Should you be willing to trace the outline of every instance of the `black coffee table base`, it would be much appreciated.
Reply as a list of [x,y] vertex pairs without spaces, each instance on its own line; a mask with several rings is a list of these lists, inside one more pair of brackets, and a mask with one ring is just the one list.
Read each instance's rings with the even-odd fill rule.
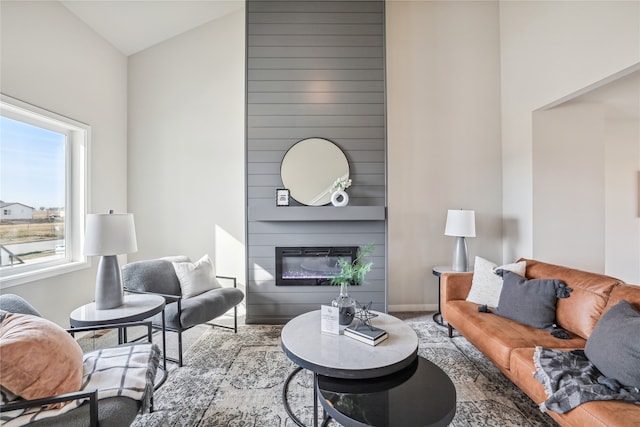
[[[431,362],[418,356],[412,365],[394,374],[379,378],[350,380],[334,378],[318,375],[317,388],[320,395],[320,401],[327,415],[346,427],[385,426],[391,427],[446,426],[453,420],[456,410],[456,392],[454,384],[444,371]],[[327,424],[329,419],[325,415],[323,425]]]
[[[290,407],[288,400],[288,391],[289,385],[292,380],[303,368],[301,367],[297,367],[291,372],[285,381],[283,386],[282,395],[283,405],[285,410],[287,414],[294,423],[300,427],[307,427],[293,412]],[[317,425],[318,408],[317,401],[317,378],[315,374],[314,375],[314,426]]]

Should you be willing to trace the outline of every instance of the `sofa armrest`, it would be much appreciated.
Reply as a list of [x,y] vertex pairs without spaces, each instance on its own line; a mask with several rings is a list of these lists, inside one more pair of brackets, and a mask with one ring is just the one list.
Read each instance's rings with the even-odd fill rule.
[[445,305],[447,301],[458,300],[465,300],[471,288],[473,273],[468,272],[466,273],[443,273],[440,277],[440,282],[441,304]]
[[229,280],[232,281],[234,289],[235,288],[237,288],[237,278],[235,277],[229,276],[225,276],[217,275],[216,278],[221,279]]

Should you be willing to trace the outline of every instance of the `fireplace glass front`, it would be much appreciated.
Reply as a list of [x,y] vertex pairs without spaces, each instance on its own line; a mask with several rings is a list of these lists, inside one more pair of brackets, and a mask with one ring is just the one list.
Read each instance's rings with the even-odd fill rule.
[[355,260],[358,247],[276,247],[276,286],[309,286],[330,285],[332,278],[339,274],[340,270],[338,262],[339,258],[345,258],[351,262]]

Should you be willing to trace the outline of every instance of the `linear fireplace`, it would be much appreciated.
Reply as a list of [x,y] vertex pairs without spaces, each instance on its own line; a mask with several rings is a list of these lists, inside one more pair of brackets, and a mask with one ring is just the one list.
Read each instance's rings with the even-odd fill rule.
[[338,259],[342,258],[346,258],[351,262],[355,261],[358,247],[276,247],[276,286],[309,286],[330,285],[332,278],[340,272],[340,268],[338,264]]

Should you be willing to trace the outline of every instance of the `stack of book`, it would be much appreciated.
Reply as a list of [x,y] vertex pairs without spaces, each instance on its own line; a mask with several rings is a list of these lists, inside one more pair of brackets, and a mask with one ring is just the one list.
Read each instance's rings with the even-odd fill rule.
[[360,325],[356,326],[349,326],[344,329],[344,335],[368,344],[374,346],[378,344],[388,338],[388,334],[385,330],[378,328],[374,327],[370,327],[366,325]]

